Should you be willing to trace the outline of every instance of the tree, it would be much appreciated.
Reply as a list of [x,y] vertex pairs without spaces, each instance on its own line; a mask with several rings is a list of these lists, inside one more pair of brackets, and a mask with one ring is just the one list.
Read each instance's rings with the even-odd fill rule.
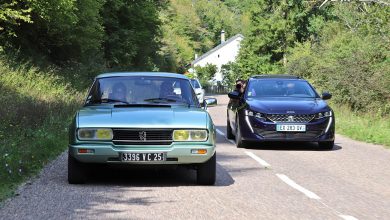
[[197,66],[195,68],[195,72],[197,76],[201,82],[203,84],[207,84],[209,80],[211,80],[215,75],[215,74],[217,71],[218,70],[216,65],[210,64],[209,63],[204,66],[205,67]]
[[309,38],[311,34],[311,21],[317,16],[322,13],[318,11],[315,4],[304,2],[306,1],[292,0],[275,1],[267,0],[257,0],[257,4],[254,4],[251,10],[251,26],[248,35],[244,41],[238,59],[238,69],[247,76],[255,74],[274,73],[278,73],[282,72],[287,63],[287,53],[288,49],[294,46],[295,42],[301,42]]
[[162,3],[163,2],[155,0],[141,1],[113,0],[107,0],[102,10],[102,16],[104,20],[105,40],[103,44],[104,50],[104,56],[107,64],[110,68],[123,69],[150,70],[153,65],[159,49],[159,37],[161,36],[159,15],[158,13]]
[[15,34],[13,30],[14,27],[20,25],[21,22],[31,22],[30,14],[31,12],[31,8],[27,6],[22,4],[17,0],[4,0],[0,5],[0,33],[2,32],[6,34],[6,35],[10,35],[15,36]]

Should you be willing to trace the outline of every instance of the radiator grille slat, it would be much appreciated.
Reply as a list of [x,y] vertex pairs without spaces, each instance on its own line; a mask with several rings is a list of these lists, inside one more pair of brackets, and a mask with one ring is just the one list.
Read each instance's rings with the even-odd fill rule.
[[173,129],[160,129],[162,130],[156,129],[151,130],[149,129],[113,129],[113,140],[114,144],[119,145],[170,145],[172,142],[172,137]]
[[306,123],[311,121],[315,118],[315,114],[298,114],[294,115],[288,114],[267,114],[266,116],[270,121],[274,122],[278,122],[297,123]]

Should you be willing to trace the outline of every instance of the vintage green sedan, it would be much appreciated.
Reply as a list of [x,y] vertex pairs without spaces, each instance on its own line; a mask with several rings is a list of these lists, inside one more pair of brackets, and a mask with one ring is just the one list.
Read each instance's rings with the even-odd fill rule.
[[208,106],[216,105],[216,98],[205,99],[203,103],[199,103],[189,79],[181,74],[153,72],[126,72],[124,73],[105,73],[96,77],[87,97],[84,105],[76,114],[70,127],[69,138],[68,171],[68,182],[72,184],[82,183],[86,182],[86,174],[90,166],[94,164],[119,164],[125,166],[148,165],[182,165],[197,169],[197,183],[204,185],[214,185],[216,177],[216,136],[214,124],[210,116],[206,110]]

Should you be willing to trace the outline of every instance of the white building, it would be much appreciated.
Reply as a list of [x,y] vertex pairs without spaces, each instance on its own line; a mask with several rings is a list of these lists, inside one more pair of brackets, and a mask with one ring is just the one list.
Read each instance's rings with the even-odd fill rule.
[[212,49],[206,53],[199,57],[195,56],[195,60],[191,64],[192,68],[199,66],[203,67],[207,65],[207,64],[211,64],[216,65],[218,69],[213,80],[218,81],[222,81],[221,66],[230,62],[234,62],[239,52],[240,46],[243,39],[243,35],[238,34],[225,41],[225,33],[223,30],[221,33],[221,44]]

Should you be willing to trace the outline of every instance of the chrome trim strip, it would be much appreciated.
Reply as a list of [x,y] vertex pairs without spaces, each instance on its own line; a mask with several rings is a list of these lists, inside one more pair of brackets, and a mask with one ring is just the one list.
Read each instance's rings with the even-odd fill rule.
[[329,117],[329,121],[327,126],[325,130],[325,132],[326,134],[329,130],[333,120],[333,117]]
[[142,142],[142,143],[145,142],[145,143],[152,142],[173,142],[173,140],[145,140],[147,141],[139,140],[113,140],[111,141],[118,142],[139,142],[137,143]]
[[245,119],[248,124],[249,127],[252,133],[254,133],[254,131],[250,123],[249,118],[248,116],[245,116]]

